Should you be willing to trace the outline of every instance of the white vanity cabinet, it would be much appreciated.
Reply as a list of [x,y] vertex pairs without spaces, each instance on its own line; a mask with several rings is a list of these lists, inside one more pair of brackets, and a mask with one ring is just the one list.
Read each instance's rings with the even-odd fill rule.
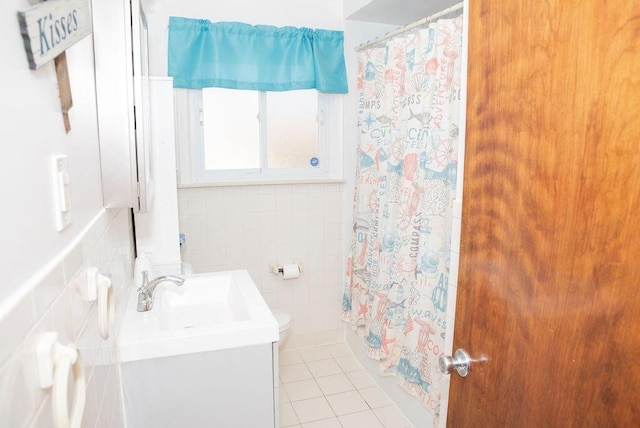
[[277,378],[277,365],[274,365],[273,349],[278,350],[270,343],[256,345],[121,363],[121,370],[127,426],[165,428],[188,427],[277,428],[275,409],[277,405],[273,380]]
[[151,188],[152,172],[150,166],[150,142],[148,88],[148,46],[146,22],[139,0],[92,0],[97,103],[104,206],[108,208],[132,207],[135,212],[144,213],[152,195]]

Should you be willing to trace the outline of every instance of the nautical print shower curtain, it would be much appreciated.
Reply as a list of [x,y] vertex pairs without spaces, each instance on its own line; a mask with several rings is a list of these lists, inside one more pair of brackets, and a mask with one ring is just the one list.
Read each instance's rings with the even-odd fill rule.
[[437,421],[440,404],[438,358],[442,353],[447,322],[447,304],[451,243],[452,206],[455,195],[461,82],[462,17],[440,20],[426,28],[392,39],[385,44],[361,52],[358,65],[359,113],[360,134],[353,231],[343,304],[343,317],[363,339],[370,357],[379,360],[379,372],[383,375],[397,375],[400,385],[411,394],[419,398],[432,412]]

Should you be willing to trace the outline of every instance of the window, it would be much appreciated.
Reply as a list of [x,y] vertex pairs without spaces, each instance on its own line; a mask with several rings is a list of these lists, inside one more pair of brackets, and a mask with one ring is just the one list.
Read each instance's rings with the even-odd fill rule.
[[202,126],[203,140],[204,170],[209,171],[252,169],[260,168],[260,124],[259,93],[252,91],[236,91],[228,89],[208,88],[202,90],[202,101],[200,126]]
[[[328,122],[340,124],[342,119],[334,116],[336,96],[322,93],[312,89],[277,92],[266,92],[217,88],[205,88],[201,90],[175,89],[180,184],[240,181],[285,181],[317,179],[342,178],[334,172],[341,168],[341,163],[333,158],[341,155],[341,135],[336,136],[339,126],[327,126]],[[329,140],[333,140],[333,147],[329,147]]]

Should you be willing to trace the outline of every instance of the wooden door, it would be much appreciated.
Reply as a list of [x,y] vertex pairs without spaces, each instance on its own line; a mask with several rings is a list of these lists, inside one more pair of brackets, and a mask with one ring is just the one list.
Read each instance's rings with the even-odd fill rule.
[[640,2],[636,0],[586,0],[513,1],[471,0],[466,150],[461,247],[454,348],[463,347],[475,357],[486,355],[489,361],[475,364],[467,378],[452,374],[448,413],[448,427],[640,427]]

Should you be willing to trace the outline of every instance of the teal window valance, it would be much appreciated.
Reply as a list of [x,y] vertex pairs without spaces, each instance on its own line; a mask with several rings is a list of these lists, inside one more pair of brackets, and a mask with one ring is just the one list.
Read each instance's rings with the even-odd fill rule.
[[174,78],[174,87],[196,89],[214,87],[268,91],[282,91],[314,88],[319,91],[331,93],[347,93],[346,72],[344,57],[343,31],[288,27],[257,26],[236,22],[226,22],[212,23],[206,20],[170,17],[169,27],[168,74]]

